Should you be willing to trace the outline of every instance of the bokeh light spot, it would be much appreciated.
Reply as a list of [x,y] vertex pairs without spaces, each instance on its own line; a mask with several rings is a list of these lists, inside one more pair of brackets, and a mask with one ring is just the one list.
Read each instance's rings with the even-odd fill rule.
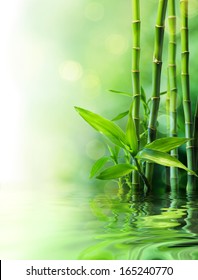
[[81,64],[77,63],[79,62],[74,61],[70,60],[72,61],[66,61],[61,65],[60,70],[60,75],[62,79],[70,81],[76,81],[80,79],[82,77],[83,71]]
[[106,39],[105,43],[107,50],[111,53],[117,55],[121,55],[125,53],[128,48],[128,42],[125,37],[119,34],[112,34]]
[[84,88],[89,89],[95,89],[99,87],[100,87],[100,80],[98,76],[99,75],[97,75],[93,73],[90,73],[86,74],[83,80],[83,84]]
[[92,140],[94,141],[90,141],[87,145],[86,148],[86,152],[89,157],[90,158],[94,160],[96,160],[101,157],[104,156],[105,152],[105,147],[103,143],[97,140]]
[[162,115],[158,117],[158,121],[159,127],[158,125],[157,129],[160,133],[165,134],[167,133],[167,123],[170,123],[170,116],[169,116],[165,114]]
[[102,19],[104,15],[104,8],[102,4],[97,2],[92,2],[88,4],[85,9],[85,17],[90,20],[93,21],[98,21]]

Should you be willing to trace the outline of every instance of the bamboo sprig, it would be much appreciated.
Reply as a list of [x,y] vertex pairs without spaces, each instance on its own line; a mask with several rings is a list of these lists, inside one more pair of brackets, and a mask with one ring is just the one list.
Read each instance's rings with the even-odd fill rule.
[[[165,21],[165,17],[167,6],[167,0],[159,0],[155,30],[155,41],[154,45],[153,64],[153,75],[152,92],[151,109],[149,118],[148,131],[148,144],[156,139],[156,129],[158,112],[159,108],[160,96],[161,71],[162,67],[162,59],[163,43],[164,37]],[[146,178],[147,176],[149,182],[153,181],[152,180],[153,170],[153,164],[151,163],[147,163],[146,168]]]
[[[182,83],[183,103],[185,123],[185,137],[191,139],[187,142],[186,146],[187,160],[187,167],[192,170],[195,170],[194,151],[193,131],[192,114],[191,108],[190,87],[189,64],[189,41],[188,18],[188,0],[180,0],[181,25],[181,79]],[[194,176],[188,173],[188,177],[187,188],[190,191],[194,189]]]
[[[169,37],[168,58],[168,80],[170,96],[170,134],[171,137],[177,137],[177,89],[176,68],[176,15],[175,0],[169,0],[168,3],[168,9],[169,17],[168,15],[169,29]],[[177,189],[178,187],[178,168],[174,167],[170,167],[170,179],[171,189]],[[177,158],[178,158],[178,153],[177,149],[175,149],[171,151],[171,155]]]
[[[138,0],[132,0],[132,39],[133,43],[132,50],[132,79],[133,99],[134,97],[133,104],[133,112],[132,112],[135,125],[138,143],[138,147],[139,146],[140,124],[140,116],[139,118],[140,110],[140,98],[141,94],[140,77],[140,30],[141,26],[140,15],[140,1]],[[134,190],[140,189],[139,188],[140,184],[139,175],[135,170],[133,173],[132,186]]]

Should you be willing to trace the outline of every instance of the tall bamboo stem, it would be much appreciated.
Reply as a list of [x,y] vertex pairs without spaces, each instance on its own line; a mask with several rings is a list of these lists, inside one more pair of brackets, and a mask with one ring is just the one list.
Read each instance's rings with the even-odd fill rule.
[[194,131],[193,135],[194,137],[195,153],[195,171],[198,171],[198,97],[197,99],[195,112],[194,121]]
[[[156,129],[158,112],[159,108],[160,96],[161,71],[162,67],[162,59],[163,43],[164,37],[165,21],[165,17],[167,5],[167,0],[159,0],[158,7],[156,24],[155,29],[155,42],[154,46],[153,65],[153,75],[152,94],[151,109],[149,118],[148,131],[148,144],[156,139]],[[153,164],[151,163],[147,163],[146,168],[146,178],[147,176],[149,182],[153,181],[152,180],[153,174]]]
[[[132,50],[132,85],[134,101],[133,110],[133,119],[135,124],[138,142],[138,147],[139,145],[140,123],[140,116],[139,118],[140,110],[140,98],[141,94],[140,77],[140,30],[141,26],[140,15],[140,1],[138,0],[132,0],[132,39],[133,43]],[[139,174],[135,171],[133,172],[132,187],[134,190],[138,190],[140,187],[140,181]]]
[[[185,137],[191,139],[187,142],[186,146],[187,160],[187,167],[192,170],[195,170],[194,153],[194,149],[193,132],[192,113],[191,109],[190,88],[189,65],[189,43],[188,16],[188,0],[180,0],[181,25],[181,75],[182,85],[183,99],[183,103],[185,122]],[[188,177],[187,188],[190,191],[194,189],[194,176],[188,173]]]
[[[169,23],[169,37],[168,58],[168,80],[170,92],[170,136],[175,137],[177,136],[177,89],[176,68],[176,15],[175,0],[169,0],[168,3],[168,9],[169,15],[168,19]],[[178,168],[174,167],[170,167],[170,179],[171,189],[174,190],[178,188]],[[171,155],[176,158],[178,157],[178,153],[177,149],[175,149],[171,151]]]

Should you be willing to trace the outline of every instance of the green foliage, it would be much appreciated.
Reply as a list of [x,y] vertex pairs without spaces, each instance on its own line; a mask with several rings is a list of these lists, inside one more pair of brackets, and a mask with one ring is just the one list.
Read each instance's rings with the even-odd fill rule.
[[161,138],[154,141],[146,145],[145,144],[145,148],[156,150],[163,152],[169,152],[169,151],[174,149],[184,144],[189,140],[185,138],[173,137],[167,137],[165,138]]
[[[185,170],[191,174],[197,176],[194,171],[189,169],[177,159],[167,153],[171,150],[176,148],[186,143],[189,140],[185,138],[173,137],[169,137],[157,139],[150,143],[145,145],[143,148],[138,151],[138,143],[136,130],[133,118],[132,117],[132,110],[133,104],[131,104],[130,109],[128,115],[128,120],[127,122],[126,135],[122,129],[111,121],[99,115],[87,110],[75,106],[75,108],[82,118],[89,123],[92,127],[105,136],[116,146],[113,148],[109,146],[108,147],[111,156],[103,157],[96,161],[93,166],[90,173],[90,178],[95,177],[102,180],[118,179],[129,174],[135,169],[140,175],[145,184],[148,186],[147,180],[140,165],[137,160],[151,162],[159,164],[165,166],[173,167],[177,167]],[[96,176],[106,163],[112,160],[115,165],[108,168],[104,170],[97,176]],[[119,163],[119,157],[120,147],[124,151],[124,155],[121,159],[125,161],[125,163]],[[130,158],[134,161],[134,165],[130,165]],[[146,134],[146,130],[145,132],[142,134]]]
[[112,119],[112,121],[116,121],[121,119],[128,115],[129,113],[128,109],[127,111],[121,113],[117,115],[117,116]]
[[115,90],[110,89],[109,91],[116,94],[126,96],[132,98],[132,94],[130,93],[121,91]]
[[98,159],[92,167],[90,174],[90,178],[94,177],[100,170],[110,159],[110,157],[103,157],[99,159]]
[[104,118],[99,115],[87,110],[83,109],[84,108],[75,107],[76,110],[86,122],[87,122],[95,129],[99,132],[105,135],[110,141],[119,146],[123,148],[126,144],[126,138],[124,133],[121,128],[108,119]]
[[195,172],[191,170],[190,171],[187,167],[174,157],[171,156],[167,153],[156,150],[154,150],[145,148],[139,152],[136,156],[136,158],[150,162],[156,163],[164,166],[175,167],[177,167],[185,170],[193,175],[197,176]]
[[[172,124],[172,131],[170,126],[166,137],[157,139],[157,133],[159,121],[158,114],[160,111],[160,97],[168,93],[168,98],[174,91],[176,96],[176,86],[169,86],[167,90],[161,92],[161,79],[162,57],[166,10],[168,1],[164,0],[159,1],[158,5],[155,32],[155,38],[153,58],[152,85],[152,93],[147,99],[147,94],[141,85],[139,61],[141,52],[140,51],[140,5],[139,1],[133,0],[133,17],[132,24],[133,28],[132,65],[132,92],[128,92],[116,90],[108,90],[117,95],[121,95],[129,98],[129,109],[120,113],[116,112],[116,116],[110,120],[92,112],[75,106],[75,108],[82,118],[97,131],[105,136],[115,146],[107,146],[111,155],[98,159],[93,166],[90,174],[90,178],[95,177],[102,180],[119,179],[119,183],[125,180],[133,182],[132,186],[139,186],[139,182],[144,183],[149,189],[152,179],[153,167],[153,163],[172,168],[180,168],[192,175],[197,176],[193,167],[194,161],[198,166],[198,156],[193,157],[194,143],[197,149],[198,143],[197,122],[198,108],[196,112],[194,128],[194,140],[191,131],[192,120],[191,119],[189,85],[189,75],[183,75],[182,79],[184,91],[184,111],[187,131],[186,138],[180,137],[168,137],[177,135],[176,130],[177,124],[176,117],[176,101],[172,110]],[[181,15],[185,19],[181,33],[183,53],[181,63],[182,73],[188,73],[188,49],[187,14],[184,13],[187,1],[181,1]],[[174,150],[186,143],[188,148],[187,155],[188,167],[178,160]],[[114,121],[120,120],[128,116],[125,133]],[[176,58],[176,49],[173,43],[170,39],[170,47],[172,58]],[[176,62],[168,61],[169,68],[176,70]],[[114,165],[105,169],[105,164],[110,160]],[[176,76],[172,75],[167,75],[170,80],[176,82]],[[177,171],[172,178],[177,179]],[[143,163],[146,162],[146,171]]]
[[103,180],[116,179],[124,176],[132,172],[132,170],[137,170],[137,167],[130,164],[117,164],[117,165],[110,167],[106,169],[97,176],[97,178]]

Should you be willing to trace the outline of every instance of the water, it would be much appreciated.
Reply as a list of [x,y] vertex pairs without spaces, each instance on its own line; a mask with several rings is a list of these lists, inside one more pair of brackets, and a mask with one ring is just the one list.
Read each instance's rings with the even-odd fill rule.
[[17,190],[8,186],[1,188],[0,229],[0,252],[1,258],[14,259],[105,259],[126,260],[131,259],[140,260],[153,259],[198,260],[198,196],[194,195],[163,193],[146,197],[140,196],[128,201],[124,195],[118,195],[116,185],[108,188],[81,187],[67,184],[68,185],[34,187],[27,189],[22,187]]

